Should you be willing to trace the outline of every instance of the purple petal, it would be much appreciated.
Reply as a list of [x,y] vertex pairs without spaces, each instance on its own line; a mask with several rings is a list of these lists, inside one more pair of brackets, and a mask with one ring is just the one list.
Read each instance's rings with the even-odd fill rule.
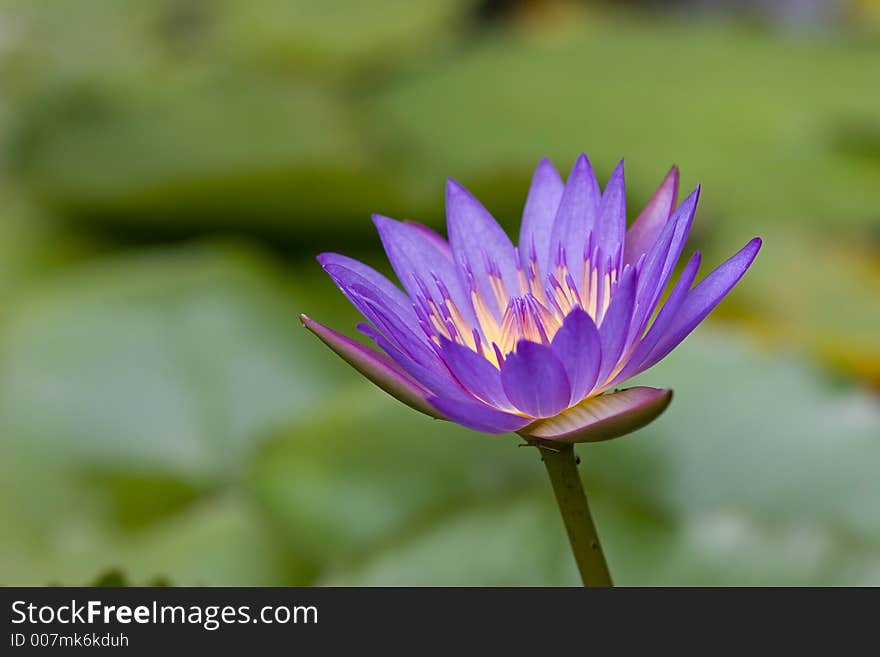
[[542,281],[550,273],[549,262],[551,231],[565,186],[558,172],[549,160],[542,159],[535,170],[524,209],[519,240],[520,261],[527,263],[534,252]]
[[322,266],[353,305],[397,346],[411,356],[423,362],[431,360],[433,350],[427,338],[419,328],[417,319],[411,303],[403,293],[380,274],[362,263],[338,254],[323,254],[317,257]]
[[413,408],[431,416],[439,417],[438,413],[427,401],[428,392],[387,357],[364,346],[311,319],[305,315],[301,315],[302,324],[315,335],[339,356],[376,385],[394,397]]
[[443,362],[437,357],[431,362],[423,364],[408,355],[389,341],[383,334],[368,324],[362,323],[356,326],[359,331],[370,338],[398,365],[412,378],[434,395],[458,399],[464,399],[471,398],[471,394],[456,380]]
[[682,251],[693,220],[701,187],[697,187],[681,204],[662,230],[659,238],[649,252],[640,275],[636,298],[636,311],[633,318],[631,337],[635,334],[643,331],[659,301]]
[[613,172],[602,195],[599,210],[599,217],[595,232],[600,251],[606,257],[615,257],[623,243],[626,229],[626,210],[624,164],[622,159]]
[[501,378],[504,391],[507,397],[514,406],[523,412],[534,417],[548,417],[556,414],[568,406],[571,395],[571,387],[564,367],[551,348],[542,344],[523,340],[518,343],[515,352],[507,356],[501,367]]
[[486,403],[499,408],[510,408],[510,404],[503,390],[500,371],[485,358],[467,347],[442,338],[441,354],[443,359],[453,374],[463,386]]
[[523,437],[557,441],[567,443],[603,441],[627,434],[645,426],[662,413],[668,406],[672,397],[672,390],[644,387],[634,387],[622,391],[589,398],[553,418],[538,421],[518,432]]
[[451,248],[448,242],[444,237],[428,226],[411,220],[405,220],[402,222],[406,225],[414,228],[422,233],[424,237],[431,241],[437,249],[445,254],[451,262],[453,259]]
[[677,167],[673,165],[661,184],[630,228],[625,237],[624,264],[635,264],[642,255],[647,253],[656,241],[674,209],[678,191],[679,171]]
[[447,225],[451,248],[462,275],[462,280],[466,280],[466,271],[473,272],[477,288],[491,309],[496,310],[498,320],[505,308],[498,308],[488,276],[488,264],[496,265],[510,296],[519,295],[519,282],[516,261],[516,252],[508,236],[482,204],[468,191],[454,180],[448,179],[446,191],[446,203]]
[[565,369],[570,383],[571,391],[569,403],[576,403],[585,397],[595,385],[601,361],[601,347],[599,333],[591,317],[583,309],[577,308],[566,317],[562,326],[553,337],[551,348]]
[[369,295],[369,291],[363,290],[358,286],[354,286],[352,297],[357,304],[366,308],[366,314],[368,318],[379,331],[407,354],[423,365],[431,367],[439,365],[439,359],[432,343],[427,340],[423,331],[399,322],[397,318],[387,311],[387,307],[378,300]]
[[322,267],[346,295],[352,284],[358,283],[375,289],[378,297],[384,298],[396,314],[408,322],[415,322],[416,318],[411,301],[406,294],[387,278],[376,270],[361,262],[346,256],[334,253],[322,253],[316,257]]
[[694,280],[701,261],[701,256],[700,252],[695,252],[686,265],[662,308],[650,328],[633,351],[626,365],[616,377],[608,385],[613,386],[643,371],[640,365],[666,331],[673,320],[686,297]]
[[598,183],[589,160],[585,154],[581,154],[577,159],[567,181],[552,228],[548,258],[549,267],[553,267],[560,246],[564,249],[569,270],[574,281],[580,281],[583,269],[583,257],[587,239],[594,229],[597,219],[600,196]]
[[601,364],[597,379],[599,385],[605,382],[622,355],[629,330],[635,298],[636,281],[635,270],[631,267],[626,267],[613,295],[612,300],[599,328],[599,333],[601,344]]
[[652,311],[666,286],[679,259],[689,234],[702,188],[698,185],[696,189],[684,200],[672,218],[675,229],[663,269],[656,294],[652,304]]
[[497,410],[476,400],[464,400],[440,398],[429,398],[430,403],[446,418],[473,430],[498,434],[516,431],[528,424],[532,419]]
[[738,252],[707,276],[689,292],[670,326],[641,366],[643,370],[656,364],[681,342],[717,305],[735,285],[746,272],[756,256],[762,244],[761,239],[756,237]]
[[390,263],[402,285],[414,300],[422,294],[421,282],[429,292],[438,306],[443,304],[442,292],[435,283],[435,276],[446,286],[452,299],[468,323],[477,325],[469,295],[462,284],[458,271],[447,250],[433,237],[427,234],[424,229],[379,215],[373,215],[373,220],[379,234]]

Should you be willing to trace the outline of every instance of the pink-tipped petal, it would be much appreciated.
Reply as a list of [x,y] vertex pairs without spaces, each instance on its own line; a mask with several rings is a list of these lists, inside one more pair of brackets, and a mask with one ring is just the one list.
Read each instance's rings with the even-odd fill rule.
[[526,439],[538,439],[571,443],[604,441],[627,434],[643,427],[660,415],[668,406],[672,397],[672,390],[646,387],[635,387],[624,390],[589,398],[554,417],[537,421],[517,432]]
[[635,264],[642,255],[647,253],[656,241],[673,211],[677,197],[679,180],[679,169],[674,165],[666,175],[662,183],[629,229],[626,234],[624,257],[624,264]]
[[376,385],[386,392],[414,409],[433,417],[442,417],[427,401],[428,392],[395,364],[391,359],[360,344],[315,321],[303,314],[301,318],[302,324],[339,356]]

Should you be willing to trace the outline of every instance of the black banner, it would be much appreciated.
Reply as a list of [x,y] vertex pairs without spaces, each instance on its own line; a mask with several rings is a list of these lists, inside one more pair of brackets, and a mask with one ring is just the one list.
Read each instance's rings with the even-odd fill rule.
[[585,651],[602,646],[655,648],[660,645],[697,643],[707,648],[741,642],[759,648],[772,634],[790,641],[810,639],[818,632],[831,631],[834,615],[845,621],[844,642],[856,641],[856,632],[870,629],[878,591],[852,589],[821,592],[803,589],[495,589],[145,588],[1,588],[5,631],[2,655],[43,649],[108,649],[129,652],[196,649],[248,650],[278,646],[288,653],[327,654],[337,650],[396,649],[418,654],[441,647],[535,650],[540,656],[565,647]]

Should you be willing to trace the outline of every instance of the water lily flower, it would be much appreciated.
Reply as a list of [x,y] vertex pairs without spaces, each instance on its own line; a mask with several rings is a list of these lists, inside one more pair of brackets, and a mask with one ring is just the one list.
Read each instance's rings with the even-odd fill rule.
[[624,167],[621,160],[602,191],[586,155],[581,154],[565,183],[548,159],[538,163],[525,204],[517,247],[475,196],[450,178],[445,189],[448,241],[427,226],[376,215],[372,217],[401,288],[364,263],[332,252],[318,256],[319,263],[367,321],[357,326],[378,348],[369,348],[303,315],[303,324],[347,362],[388,393],[421,412],[488,433],[516,432],[530,441],[568,443],[603,440],[631,432],[656,418],[670,404],[671,390],[640,386],[614,391],[628,379],[658,363],[706,317],[747,271],[762,244],[757,237],[694,286],[701,257],[697,251],[687,260],[664,303],[660,303],[687,240],[698,201],[699,187],[676,206],[679,172],[674,166],[632,225],[627,230]]

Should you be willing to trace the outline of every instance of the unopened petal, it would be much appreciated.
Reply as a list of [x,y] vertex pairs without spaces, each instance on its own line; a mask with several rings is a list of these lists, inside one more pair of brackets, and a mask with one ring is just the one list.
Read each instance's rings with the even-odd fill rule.
[[527,439],[540,439],[568,443],[604,441],[630,433],[650,423],[668,407],[672,397],[672,390],[646,387],[634,387],[625,390],[589,398],[554,417],[537,421],[517,432]]

